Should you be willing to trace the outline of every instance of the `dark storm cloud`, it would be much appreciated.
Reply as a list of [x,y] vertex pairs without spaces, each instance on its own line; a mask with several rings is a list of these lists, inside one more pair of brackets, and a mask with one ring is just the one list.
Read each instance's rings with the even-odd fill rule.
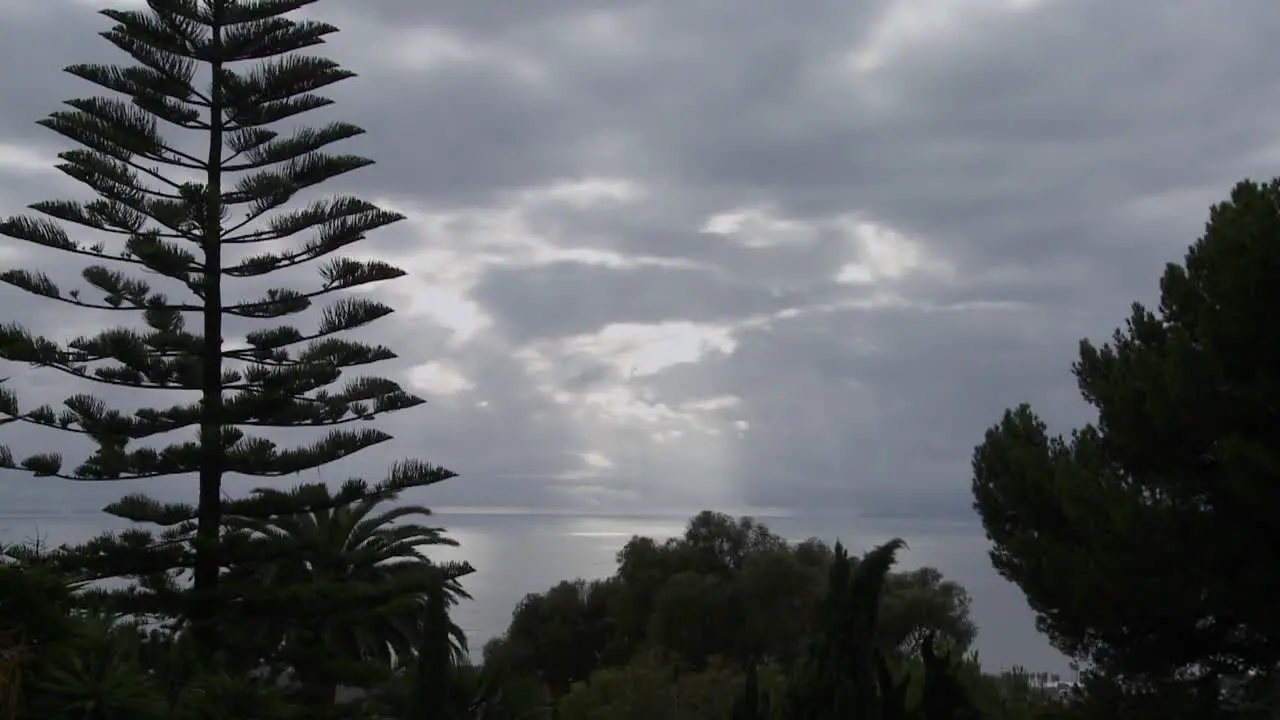
[[[430,404],[382,421],[397,441],[321,472],[322,479],[380,474],[388,458],[420,454],[464,475],[431,493],[429,503],[519,505],[627,502],[652,507],[739,502],[792,507],[854,508],[880,515],[965,517],[969,451],[1005,407],[1029,399],[1059,428],[1085,418],[1068,371],[1079,337],[1107,335],[1134,299],[1153,301],[1159,269],[1198,235],[1209,205],[1243,175],[1272,176],[1280,135],[1272,126],[1280,83],[1269,70],[1280,6],[1084,1],[922,3],[911,17],[905,3],[808,0],[788,4],[619,0],[606,3],[533,2],[510,4],[381,1],[361,4],[319,3],[308,12],[344,28],[327,50],[361,75],[331,90],[338,104],[315,115],[363,124],[370,133],[344,146],[379,162],[328,187],[391,201],[416,215],[356,249],[406,263],[415,275],[376,292],[402,311],[361,335],[394,346],[405,358],[377,370],[421,384]],[[112,49],[94,36],[107,22],[71,2],[23,5],[0,29],[0,68],[0,125],[0,146],[51,155],[62,141],[32,124],[65,98],[93,91],[57,70],[72,62],[113,59]],[[0,154],[0,198],[4,214],[65,186]],[[0,290],[0,300],[55,336],[88,332],[94,324]],[[617,181],[626,196],[606,201],[547,189],[596,180]],[[734,232],[704,233],[711,218],[729,213],[756,218]],[[56,377],[31,390],[52,403],[60,393]],[[23,429],[7,442],[39,443]],[[858,262],[850,284],[835,279]]]

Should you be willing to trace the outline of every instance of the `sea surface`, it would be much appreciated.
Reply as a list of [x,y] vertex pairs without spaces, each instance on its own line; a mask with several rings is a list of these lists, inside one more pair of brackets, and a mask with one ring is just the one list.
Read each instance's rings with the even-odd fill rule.
[[[459,547],[434,549],[431,555],[438,560],[467,560],[478,570],[463,583],[474,599],[455,609],[455,619],[466,631],[477,656],[485,641],[504,632],[514,606],[525,594],[543,591],[562,579],[607,577],[614,572],[616,552],[635,534],[662,539],[681,533],[689,515],[590,515],[506,510],[500,511],[461,508],[436,510],[433,524],[445,528]],[[1067,661],[1035,630],[1033,616],[1019,590],[993,572],[987,554],[989,545],[977,523],[947,523],[927,520],[794,516],[758,517],[776,533],[792,541],[815,537],[831,542],[838,538],[856,554],[894,537],[903,537],[909,548],[898,556],[901,569],[930,565],[939,568],[946,577],[960,582],[973,597],[972,613],[979,627],[977,650],[984,666],[991,672],[1018,665],[1033,671],[1068,673]],[[101,513],[0,513],[0,545],[38,538],[53,545],[82,541],[104,530],[124,528],[127,524]]]

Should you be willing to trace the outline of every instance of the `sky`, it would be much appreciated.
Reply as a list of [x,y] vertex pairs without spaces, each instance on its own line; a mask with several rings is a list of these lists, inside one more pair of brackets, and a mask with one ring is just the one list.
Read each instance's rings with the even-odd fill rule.
[[[431,505],[592,512],[759,508],[879,518],[972,521],[969,454],[1005,408],[1027,401],[1059,432],[1090,419],[1069,372],[1080,338],[1106,339],[1135,300],[1153,304],[1164,263],[1177,260],[1202,231],[1208,208],[1244,177],[1269,180],[1280,157],[1280,76],[1273,71],[1280,5],[1267,2],[1047,0],[793,0],[785,4],[731,0],[528,0],[517,4],[394,0],[358,3],[327,0],[307,13],[343,28],[322,51],[359,74],[328,92],[337,104],[313,114],[317,123],[344,119],[369,131],[341,147],[378,163],[326,186],[325,192],[354,192],[409,217],[356,247],[357,255],[395,261],[411,274],[370,292],[399,310],[357,337],[394,346],[402,358],[378,368],[426,397],[428,404],[379,421],[397,439],[314,474],[321,480],[380,475],[392,458],[421,457],[461,474],[420,497]],[[95,94],[95,88],[58,70],[68,64],[122,59],[97,33],[111,25],[85,0],[8,1],[0,40],[0,214],[55,197],[87,197],[50,165],[67,142],[34,124],[67,98]],[[144,489],[164,498],[194,497],[191,482],[80,484],[6,476],[0,499],[9,508],[95,509],[124,492]],[[80,311],[3,288],[0,307],[51,338],[66,339],[123,322],[117,315]],[[52,372],[4,368],[29,406],[84,391]],[[4,241],[0,262],[74,279],[76,259]],[[76,440],[6,425],[3,438],[13,447],[82,451]],[[149,398],[101,394],[121,406],[156,404]],[[237,478],[231,492],[263,484]]]

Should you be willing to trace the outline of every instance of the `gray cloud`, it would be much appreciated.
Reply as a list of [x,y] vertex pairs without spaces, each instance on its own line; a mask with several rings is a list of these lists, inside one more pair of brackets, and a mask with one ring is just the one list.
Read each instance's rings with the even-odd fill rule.
[[[981,1],[962,14],[945,4],[912,12],[904,4],[809,1],[787,7],[621,1],[606,4],[526,3],[517,11],[444,3],[379,2],[359,12],[321,3],[308,12],[343,26],[330,50],[362,76],[334,90],[338,105],[316,115],[363,123],[371,132],[348,146],[380,162],[327,190],[356,191],[407,211],[410,221],[378,234],[357,251],[401,260],[414,277],[375,291],[401,311],[362,336],[394,345],[405,357],[382,370],[419,386],[432,403],[384,422],[399,438],[388,451],[351,459],[333,473],[377,474],[388,455],[423,453],[466,474],[432,496],[460,504],[734,503],[965,514],[968,451],[1004,406],[1030,398],[1062,424],[1083,417],[1067,371],[1078,337],[1106,333],[1133,299],[1151,300],[1160,267],[1196,236],[1208,206],[1240,175],[1266,176],[1276,153],[1270,122],[1275,82],[1264,70],[1280,12],[1258,4],[1227,13],[1205,0],[1154,13],[1144,4]],[[24,5],[0,33],[0,62],[19,71],[0,74],[0,197],[7,207],[77,190],[39,167],[62,145],[32,122],[86,87],[56,71],[70,62],[118,59],[92,35],[105,25],[82,4]],[[87,332],[103,321],[2,293],[28,323],[58,337]],[[66,392],[57,377],[26,388],[45,403]],[[68,280],[77,267],[67,262],[50,270]]]
[[[1201,230],[1208,208],[1241,176],[1273,176],[1280,146],[1273,124],[1280,82],[1270,68],[1280,9],[1265,3],[1107,3],[1100,0],[977,0],[971,3],[805,0],[788,4],[622,0],[584,5],[544,0],[508,5],[383,0],[359,6],[320,2],[308,12],[343,27],[328,50],[361,76],[334,89],[337,106],[316,113],[316,122],[342,118],[370,130],[345,148],[379,162],[324,189],[358,193],[406,212],[409,220],[374,236],[355,251],[401,262],[413,276],[373,291],[400,311],[360,335],[395,347],[404,357],[379,369],[422,391],[429,405],[381,421],[398,440],[318,472],[315,477],[378,476],[392,457],[420,455],[463,473],[458,480],[413,496],[429,504],[647,510],[758,505],[835,514],[968,520],[968,453],[1004,408],[1028,399],[1058,428],[1086,418],[1068,370],[1080,336],[1105,337],[1135,299],[1151,302],[1162,263],[1176,259]],[[0,206],[6,214],[40,198],[84,194],[45,168],[62,141],[32,124],[66,98],[93,91],[57,70],[66,64],[120,59],[93,34],[106,26],[83,1],[20,2],[0,28]],[[80,486],[7,474],[0,493],[5,508],[95,509],[122,492],[146,488],[166,498],[192,497],[191,481]],[[56,338],[90,332],[119,318],[73,311],[0,288],[4,312]],[[52,402],[82,389],[46,372],[4,367],[30,402]],[[79,271],[68,259],[0,244],[3,264],[37,264],[62,280]],[[83,453],[76,440],[8,425],[2,435],[10,445]],[[105,391],[102,396],[130,408],[144,399]],[[236,478],[232,493],[261,484]]]

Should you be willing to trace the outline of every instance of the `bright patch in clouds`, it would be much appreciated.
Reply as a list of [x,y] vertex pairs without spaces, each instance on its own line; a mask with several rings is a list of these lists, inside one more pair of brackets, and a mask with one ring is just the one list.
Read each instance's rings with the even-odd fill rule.
[[[382,37],[370,48],[380,62],[391,68],[419,73],[441,72],[462,66],[487,66],[498,69],[530,85],[542,84],[548,78],[546,69],[533,58],[513,52],[510,48],[476,40],[443,27],[426,25],[391,29],[380,27],[378,31]],[[346,28],[361,21],[349,15],[350,20],[337,19],[337,24]],[[336,19],[330,14],[330,22]]]
[[417,288],[412,291],[411,301],[407,311],[410,315],[425,316],[453,333],[452,341],[457,344],[465,343],[492,324],[492,319],[481,306],[457,288],[427,286]]
[[659,402],[626,385],[617,385],[583,392],[573,392],[551,388],[552,400],[563,406],[580,419],[585,421],[602,420],[618,424],[643,424],[648,425],[679,422],[688,418],[669,405]]
[[669,321],[655,324],[618,323],[609,325],[597,333],[570,338],[563,343],[562,352],[568,355],[586,356],[610,365],[625,377],[640,377],[653,375],[680,364],[695,363],[712,353],[727,355],[733,353],[737,345],[730,327],[681,321]]
[[697,264],[687,260],[627,254],[583,245],[566,245],[554,228],[541,229],[532,217],[541,206],[560,204],[577,211],[601,203],[626,201],[642,193],[639,187],[625,180],[596,178],[581,181],[552,183],[523,191],[509,206],[495,208],[438,210],[421,207],[407,200],[378,198],[374,204],[406,215],[406,220],[387,232],[409,232],[396,246],[367,255],[351,254],[352,258],[390,261],[407,271],[410,278],[386,285],[388,291],[402,296],[393,305],[412,317],[425,317],[452,332],[454,344],[465,344],[492,326],[494,320],[471,295],[485,273],[494,268],[532,268],[567,263],[626,270],[648,267],[697,268]]
[[648,36],[637,26],[643,26],[651,8],[641,7],[622,10],[606,9],[584,9],[562,23],[557,34],[557,47],[567,50],[571,53],[586,55],[589,62],[632,61],[645,56],[652,48],[643,40]]
[[474,389],[474,384],[468,379],[455,367],[450,364],[439,361],[433,361],[414,367],[409,374],[411,384],[416,388],[428,394],[440,396],[453,395]]
[[13,172],[22,174],[51,172],[56,161],[30,149],[19,145],[0,141],[0,173]]
[[947,272],[944,264],[927,256],[920,246],[892,228],[876,223],[852,217],[840,219],[837,223],[855,249],[856,259],[842,266],[836,277],[838,282],[848,284],[870,284],[888,280],[897,280],[914,271]]
[[643,197],[643,188],[636,183],[625,178],[612,178],[602,177],[557,182],[526,190],[521,195],[522,203],[529,205],[565,205],[577,209],[585,209],[603,204],[635,202]]
[[608,457],[598,452],[587,452],[580,455],[585,464],[592,468],[602,470],[611,468],[615,465]]
[[735,408],[741,406],[741,398],[733,395],[724,395],[715,397],[708,398],[690,401],[682,404],[683,408],[700,411],[711,412]]
[[944,271],[945,267],[925,255],[919,245],[891,227],[864,219],[857,213],[807,221],[779,216],[766,208],[745,208],[710,215],[699,230],[704,234],[722,236],[747,248],[763,248],[804,245],[816,242],[827,233],[843,238],[850,244],[854,259],[842,267],[836,277],[838,282],[848,284],[868,284],[897,279],[917,270]]
[[387,42],[378,43],[386,57],[400,65],[420,71],[424,71],[483,60],[483,51],[457,34],[440,27],[423,26],[415,28],[403,29],[393,34],[393,38]]
[[954,30],[962,8],[955,0],[899,0],[890,4],[872,30],[867,41],[853,53],[849,59],[853,70],[860,73],[874,72],[911,49]]
[[975,30],[982,27],[982,20],[991,20],[1001,15],[1029,10],[1040,4],[1043,0],[894,0],[880,16],[865,42],[851,52],[848,58],[848,67],[860,74],[873,73],[927,46],[932,50]]
[[[515,354],[541,392],[582,424],[591,425],[603,421],[614,425],[656,428],[657,433],[692,430],[708,436],[718,434],[718,413],[736,408],[741,402],[738,397],[727,395],[672,402],[659,398],[653,389],[644,385],[642,381],[679,365],[696,363],[713,354],[728,355],[737,350],[732,328],[684,321],[670,321],[656,324],[613,323],[596,333],[540,343],[524,348]],[[591,367],[605,367],[613,372],[584,388],[570,388],[569,381]]]
[[817,230],[812,224],[778,217],[764,208],[740,208],[716,214],[707,218],[700,231],[704,234],[723,236],[746,247],[759,248],[810,243],[817,238]]

